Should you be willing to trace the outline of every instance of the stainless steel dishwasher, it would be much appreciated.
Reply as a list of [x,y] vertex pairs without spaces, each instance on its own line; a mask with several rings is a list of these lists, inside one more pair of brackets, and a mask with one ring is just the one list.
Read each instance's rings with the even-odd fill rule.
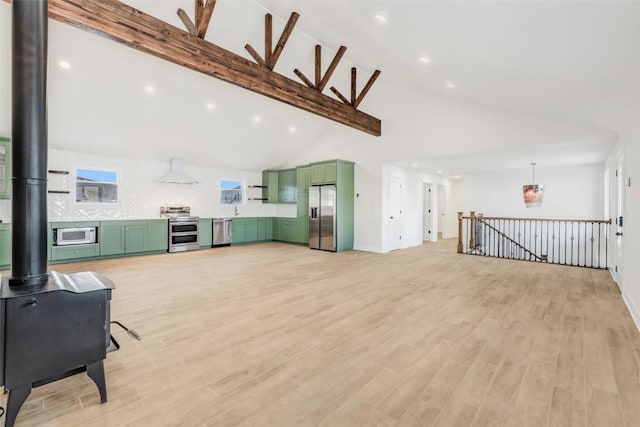
[[233,218],[213,218],[213,225],[212,246],[230,245],[232,243],[233,233]]

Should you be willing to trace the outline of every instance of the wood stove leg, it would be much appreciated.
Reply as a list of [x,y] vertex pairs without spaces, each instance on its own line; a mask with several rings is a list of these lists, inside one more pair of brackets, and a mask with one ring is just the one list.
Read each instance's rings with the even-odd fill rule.
[[102,404],[107,402],[107,395],[105,378],[104,371],[103,361],[101,361],[86,365],[86,369],[87,375],[92,379],[98,388]]
[[19,387],[9,390],[5,424],[5,427],[13,427],[19,411],[21,407],[31,392],[31,384],[25,386]]

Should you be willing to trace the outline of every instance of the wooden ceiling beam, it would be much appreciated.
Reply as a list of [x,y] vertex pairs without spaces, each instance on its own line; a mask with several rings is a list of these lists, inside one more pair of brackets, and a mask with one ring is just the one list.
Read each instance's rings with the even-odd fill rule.
[[375,70],[363,89],[360,94],[356,96],[356,68],[352,66],[351,73],[351,99],[350,101],[343,95],[333,86],[329,89],[345,104],[352,106],[353,108],[357,108],[364,98],[374,83],[381,73],[381,70]]
[[200,0],[196,0],[196,9],[198,9],[198,14],[196,18],[197,26],[197,37],[204,39],[209,26],[210,21],[216,4],[216,0],[206,0],[206,4],[202,4]]
[[265,55],[262,62],[257,59],[255,54],[252,51],[257,53],[253,47],[249,44],[245,44],[245,48],[261,66],[266,66],[268,69],[273,70],[292,32],[299,17],[299,13],[292,12],[286,25],[274,49],[272,51],[272,14],[265,14]]
[[[196,35],[197,31],[195,24],[193,23],[187,14],[184,10],[180,8],[180,9],[177,10],[177,13],[182,22],[185,26],[186,27],[188,32],[193,35]],[[198,0],[196,0],[196,5],[198,2]]]
[[322,92],[336,68],[339,62],[346,51],[346,47],[341,45],[323,77],[321,74],[321,46],[316,44],[315,49],[315,84],[311,83],[309,79],[298,69],[294,69],[294,73],[308,86],[316,89],[320,92]]
[[375,70],[374,72],[359,95],[358,96],[353,104],[354,108],[357,108],[372,86],[378,77],[381,73],[381,71],[379,70]]
[[292,12],[284,29],[277,43],[275,48],[270,56],[268,63],[269,68],[273,70],[285,46],[292,32],[299,17],[299,14],[295,12]]
[[[253,62],[116,0],[49,0],[49,17],[84,30],[100,35],[146,53],[236,85],[304,110],[376,136],[381,135],[381,124],[380,120],[295,81],[272,71],[268,67],[257,65]],[[286,43],[287,35],[282,41]]]

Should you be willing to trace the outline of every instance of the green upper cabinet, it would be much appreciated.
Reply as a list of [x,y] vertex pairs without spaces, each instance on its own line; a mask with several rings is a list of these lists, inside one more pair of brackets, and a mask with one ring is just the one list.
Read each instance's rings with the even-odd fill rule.
[[212,245],[212,218],[200,218],[198,228],[198,240],[200,248],[210,248]]
[[4,137],[0,137],[0,199],[11,199],[11,143],[9,139]]
[[[168,220],[166,219],[147,220],[147,251],[168,251]],[[212,236],[210,232],[208,236]]]
[[312,168],[309,166],[299,166],[296,170],[297,177],[296,181],[297,189],[298,194],[305,192],[308,192],[309,188],[311,184],[311,178]]
[[262,174],[262,187],[263,185],[262,193],[263,203],[278,203],[278,193],[279,189],[278,185],[279,175],[278,171],[265,170]]
[[316,184],[337,183],[337,165],[338,161],[334,160],[325,162],[311,164],[311,184]]
[[288,204],[292,204],[296,203],[297,194],[296,179],[296,169],[288,169],[286,170],[282,170],[278,172],[278,203]]

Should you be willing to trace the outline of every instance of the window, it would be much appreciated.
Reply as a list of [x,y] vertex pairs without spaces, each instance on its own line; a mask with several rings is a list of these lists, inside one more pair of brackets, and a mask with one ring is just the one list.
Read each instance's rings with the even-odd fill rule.
[[221,180],[220,185],[220,203],[224,205],[239,205],[243,204],[244,196],[243,191],[244,186],[242,181],[236,180]]
[[76,169],[76,194],[75,201],[78,203],[104,203],[113,204],[118,203],[118,187],[117,172],[111,171],[87,169]]

